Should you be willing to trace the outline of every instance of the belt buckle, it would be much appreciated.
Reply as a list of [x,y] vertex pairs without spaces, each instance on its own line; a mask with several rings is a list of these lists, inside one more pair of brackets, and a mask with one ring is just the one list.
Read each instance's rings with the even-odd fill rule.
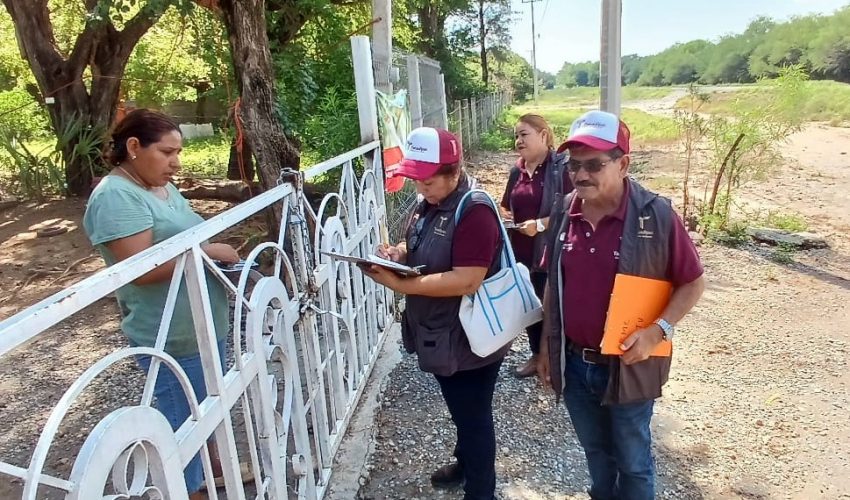
[[588,364],[595,365],[599,364],[595,362],[588,359],[588,353],[590,353],[594,355],[599,353],[595,349],[587,348],[583,348],[581,353],[582,361]]

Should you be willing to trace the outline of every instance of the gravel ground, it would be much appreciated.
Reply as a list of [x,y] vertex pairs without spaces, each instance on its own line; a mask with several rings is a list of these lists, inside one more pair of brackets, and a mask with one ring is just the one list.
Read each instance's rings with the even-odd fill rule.
[[[502,368],[496,390],[494,403],[497,434],[497,490],[503,499],[588,499],[584,492],[589,483],[583,455],[563,404],[556,403],[552,393],[542,389],[535,379],[518,379],[511,374],[530,354],[524,334],[515,343]],[[367,467],[370,472],[370,481],[359,491],[362,499],[393,499],[462,498],[462,489],[436,490],[430,486],[429,476],[434,469],[453,460],[451,455],[455,442],[454,428],[436,382],[432,376],[419,371],[414,356],[406,355],[390,377],[382,402],[382,410],[377,420],[376,451]],[[660,467],[661,498],[702,498],[685,493],[693,487],[679,468],[678,460],[663,446],[656,449]]]
[[[850,440],[846,427],[848,407],[847,333],[836,329],[850,321],[846,304],[850,282],[828,283],[801,273],[806,266],[781,266],[768,260],[771,251],[755,246],[738,249],[711,246],[702,250],[710,286],[702,302],[678,331],[681,347],[675,357],[671,379],[657,405],[653,422],[660,498],[683,499],[718,498],[850,498],[848,451]],[[516,379],[510,372],[528,356],[527,341],[518,338],[502,369],[496,391],[497,455],[498,490],[504,499],[548,499],[583,498],[588,481],[584,459],[564,408],[534,381]],[[461,498],[460,490],[443,493],[430,488],[429,473],[451,459],[455,431],[433,377],[418,370],[414,356],[406,356],[390,377],[377,423],[376,452],[370,462],[371,478],[359,494],[365,499]]]

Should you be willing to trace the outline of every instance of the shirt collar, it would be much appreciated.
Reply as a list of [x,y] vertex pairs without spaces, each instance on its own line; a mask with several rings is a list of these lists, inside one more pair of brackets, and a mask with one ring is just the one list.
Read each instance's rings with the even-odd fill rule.
[[[516,166],[520,169],[520,173],[525,177],[530,178],[524,159],[520,157],[517,162]],[[551,150],[550,150],[543,162],[540,164],[535,172],[538,170],[543,170],[547,167],[551,160],[553,154]]]
[[[606,217],[616,218],[622,221],[625,220],[628,203],[630,188],[630,184],[627,179],[623,179],[624,189],[620,204],[616,211]],[[583,218],[581,199],[577,196],[573,196],[568,212],[568,216],[573,219],[579,219]]]

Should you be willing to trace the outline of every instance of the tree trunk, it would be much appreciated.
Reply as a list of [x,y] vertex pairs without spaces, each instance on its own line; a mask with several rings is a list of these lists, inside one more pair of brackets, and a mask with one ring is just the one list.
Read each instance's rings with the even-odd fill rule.
[[489,79],[489,75],[486,44],[486,29],[484,15],[484,6],[485,0],[478,0],[479,6],[478,12],[479,28],[480,54],[482,73],[482,77],[485,87],[488,85]]
[[721,181],[726,171],[727,165],[746,134],[741,133],[736,139],[728,152],[715,177],[711,195],[708,205],[708,214],[711,215],[715,214],[715,210],[716,202]]
[[[70,53],[66,56],[59,52],[53,32],[47,0],[2,0],[13,21],[22,57],[28,62],[43,98],[52,98],[53,102],[47,104],[50,118],[65,165],[65,174],[68,194],[85,195],[90,191],[93,167],[100,161],[99,147],[77,148],[81,137],[96,138],[99,132],[105,132],[111,124],[118,100],[121,80],[128,60],[139,39],[159,18],[167,5],[164,1],[145,6],[118,31],[109,20],[89,20],[83,30],[78,36]],[[92,81],[88,89],[83,79],[86,69],[90,69]],[[86,2],[87,8],[94,9],[93,2]]]
[[210,181],[191,180],[178,183],[178,189],[183,196],[188,199],[215,199],[239,203],[247,200],[261,191],[261,186],[254,182],[247,184],[241,181],[224,181],[220,180]]
[[232,180],[252,181],[255,176],[255,166],[253,160],[252,150],[250,146],[250,142],[244,136],[242,139],[241,166],[240,165],[240,155],[236,143],[238,139],[234,137],[234,139],[231,145],[227,173],[227,179]]
[[[298,170],[300,166],[299,152],[289,141],[275,115],[274,75],[272,70],[263,0],[221,0],[219,5],[224,15],[227,28],[236,78],[241,92],[241,104],[239,110],[246,138],[251,145],[256,159],[260,183],[266,191],[276,186],[282,169]],[[276,235],[282,221],[281,204],[272,205],[269,217],[269,235]]]

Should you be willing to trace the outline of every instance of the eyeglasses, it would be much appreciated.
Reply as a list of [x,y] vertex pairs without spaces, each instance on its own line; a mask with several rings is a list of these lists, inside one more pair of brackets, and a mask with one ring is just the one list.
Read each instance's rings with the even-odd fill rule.
[[589,160],[581,161],[573,159],[569,159],[567,162],[567,168],[572,173],[576,173],[583,168],[587,172],[591,174],[597,173],[606,165],[615,161],[614,159],[604,160],[600,160],[595,158]]

